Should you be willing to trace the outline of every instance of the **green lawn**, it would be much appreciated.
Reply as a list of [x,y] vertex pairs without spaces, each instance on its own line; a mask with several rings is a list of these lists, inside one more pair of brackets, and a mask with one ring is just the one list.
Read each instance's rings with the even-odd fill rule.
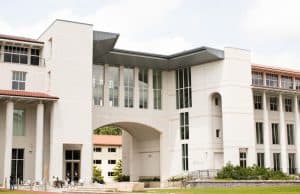
[[274,186],[272,187],[250,187],[222,188],[209,188],[189,189],[182,189],[162,190],[151,190],[146,193],[161,194],[300,194],[300,186]]

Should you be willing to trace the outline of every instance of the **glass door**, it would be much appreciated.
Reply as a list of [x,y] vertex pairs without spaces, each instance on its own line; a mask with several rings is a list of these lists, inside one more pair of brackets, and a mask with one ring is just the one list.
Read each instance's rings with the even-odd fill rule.
[[23,177],[24,159],[24,149],[12,149],[12,153],[11,170],[11,175],[16,183],[22,183],[23,181]]
[[80,150],[66,150],[65,153],[65,179],[69,181],[67,182],[70,183],[73,181],[76,183],[79,181],[80,177]]

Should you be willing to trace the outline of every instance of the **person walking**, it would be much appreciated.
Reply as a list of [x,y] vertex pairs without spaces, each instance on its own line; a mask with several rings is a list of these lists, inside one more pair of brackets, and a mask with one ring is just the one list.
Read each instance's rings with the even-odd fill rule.
[[10,182],[9,180],[10,184],[10,190],[14,190],[15,188],[15,184],[14,177],[12,176],[10,176]]

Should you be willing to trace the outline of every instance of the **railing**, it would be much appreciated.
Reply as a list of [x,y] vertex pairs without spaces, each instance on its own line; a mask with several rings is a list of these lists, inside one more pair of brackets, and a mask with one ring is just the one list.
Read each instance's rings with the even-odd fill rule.
[[188,172],[187,173],[187,179],[188,181],[192,180],[207,179],[211,179],[216,177],[218,172],[220,171],[215,169],[214,169],[211,169],[207,170],[199,170]]
[[10,63],[21,64],[27,65],[40,66],[44,66],[45,64],[45,59],[38,56],[32,55],[23,54],[19,53],[5,52],[0,52],[0,62]]

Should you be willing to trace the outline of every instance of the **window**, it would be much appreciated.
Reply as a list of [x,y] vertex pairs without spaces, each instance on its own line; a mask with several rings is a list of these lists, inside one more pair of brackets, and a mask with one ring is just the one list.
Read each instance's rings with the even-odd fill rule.
[[116,152],[116,148],[108,148],[108,152]]
[[40,50],[38,49],[31,49],[31,58],[30,58],[32,66],[33,65],[39,65],[40,63]]
[[25,90],[26,76],[26,72],[17,71],[13,71],[12,78],[12,89],[15,90]]
[[108,164],[116,164],[116,160],[108,160]]
[[264,85],[263,80],[263,73],[259,72],[252,72],[252,84],[255,85],[262,86]]
[[257,153],[257,166],[263,168],[265,167],[264,154],[265,153]]
[[280,171],[281,169],[280,157],[280,153],[273,153],[273,170],[276,171]]
[[285,89],[293,89],[293,78],[288,76],[281,76],[281,87]]
[[132,108],[134,105],[134,69],[132,68],[124,68],[124,90],[125,96],[124,101],[125,99],[124,106],[127,107]]
[[146,68],[140,68],[139,71],[139,107],[145,109],[149,108],[148,107],[148,69]]
[[263,106],[262,105],[262,96],[257,94],[255,94],[254,97],[254,108],[257,110],[262,110]]
[[220,138],[221,137],[220,130],[221,129],[216,129],[216,138]]
[[288,153],[288,157],[289,169],[289,174],[296,174],[296,160],[295,153]]
[[159,70],[153,70],[153,94],[154,100],[153,98],[154,102],[154,109],[162,109],[162,99],[161,101],[162,95],[162,72]]
[[104,66],[102,65],[93,65],[93,97],[94,105],[98,105],[103,106],[104,104]]
[[292,124],[287,124],[287,137],[288,145],[294,145],[295,144],[294,139],[294,125]]
[[80,154],[81,156],[80,150],[66,150],[65,153],[65,160],[80,160]]
[[277,111],[278,109],[278,98],[276,97],[270,97],[270,110],[273,111]]
[[183,171],[188,171],[189,167],[188,156],[188,144],[182,144],[182,167]]
[[94,147],[94,152],[102,152],[102,148],[100,147]]
[[263,123],[261,122],[256,122],[256,143],[259,144],[264,144],[264,139],[263,134],[264,136],[263,131]]
[[219,104],[219,98],[217,97],[214,98],[215,104],[215,106],[218,106]]
[[108,74],[109,80],[108,78],[109,90],[109,106],[114,107],[120,106],[119,105],[119,67],[117,66],[109,66],[108,70],[109,76]]
[[266,74],[266,85],[269,87],[278,87],[278,75],[274,74]]
[[23,181],[23,177],[24,163],[24,149],[14,149],[16,148],[12,149],[12,153],[11,168],[11,176],[14,177],[15,180]]
[[295,78],[295,88],[296,90],[300,90],[300,78]]
[[240,151],[239,155],[240,157],[239,156],[240,160],[240,167],[245,168],[247,167],[247,153],[244,151]]
[[292,99],[288,98],[286,98],[284,99],[285,107],[285,111],[288,112],[292,112]]
[[187,112],[183,112],[185,113],[180,113],[180,132],[181,140],[184,140],[189,139],[189,113]]
[[279,144],[279,124],[277,123],[272,123],[271,128],[272,126],[272,144]]
[[16,136],[24,136],[25,134],[25,111],[20,109],[14,109],[13,118],[13,135]]
[[94,160],[93,163],[96,164],[102,164],[102,161],[100,160]]
[[112,172],[108,172],[108,176],[114,176],[114,173]]
[[191,68],[189,67],[185,68],[176,70],[176,101],[177,109],[192,107],[192,100],[191,81]]
[[5,46],[4,49],[4,62],[8,62],[22,64],[28,64],[28,48],[12,46]]

